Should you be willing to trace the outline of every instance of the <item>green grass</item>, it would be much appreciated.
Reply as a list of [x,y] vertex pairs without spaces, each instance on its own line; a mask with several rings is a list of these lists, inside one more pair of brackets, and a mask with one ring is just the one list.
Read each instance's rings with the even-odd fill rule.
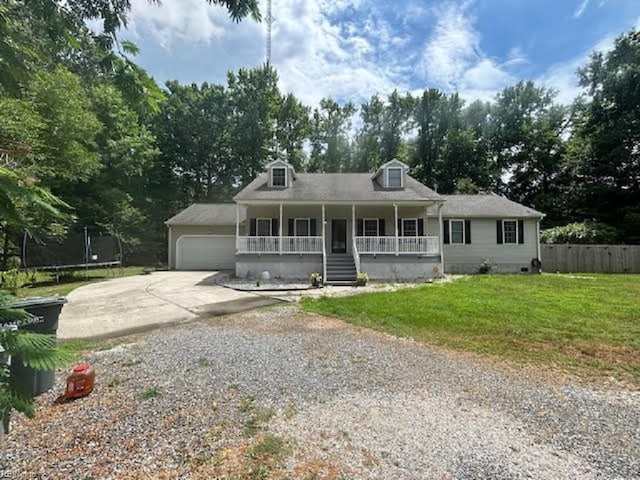
[[[86,272],[84,270],[71,272],[61,275],[59,283],[56,281],[55,274],[48,272],[24,273],[20,273],[20,280],[26,284],[18,290],[17,295],[20,297],[33,296],[47,296],[66,295],[78,287],[88,284],[120,277],[137,275],[143,273],[143,267],[137,266],[135,267],[126,267],[122,269],[117,268],[109,269],[91,269]],[[84,277],[88,273],[88,279]]]
[[305,310],[343,319],[361,326],[457,349],[499,356],[518,361],[558,365],[640,380],[640,275],[598,275],[592,274],[570,275],[480,275],[468,277],[449,283],[437,283],[417,288],[388,292],[367,293],[351,297],[304,299],[302,305]]

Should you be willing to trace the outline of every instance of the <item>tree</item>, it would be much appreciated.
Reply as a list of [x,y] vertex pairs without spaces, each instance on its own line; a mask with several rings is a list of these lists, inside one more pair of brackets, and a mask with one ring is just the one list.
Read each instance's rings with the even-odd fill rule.
[[640,242],[640,88],[640,30],[633,30],[615,40],[613,49],[605,54],[600,52],[593,53],[588,64],[579,71],[580,83],[589,97],[576,105],[578,115],[575,124],[575,138],[572,147],[572,173],[574,177],[572,192],[577,203],[577,209],[584,218],[593,219],[607,223],[622,230],[626,241]]
[[311,160],[309,170],[316,172],[339,172],[354,170],[351,159],[348,133],[351,126],[351,119],[357,109],[350,101],[341,106],[333,100],[325,98],[320,101],[319,108],[314,109],[312,136],[311,140],[312,148]]
[[513,200],[533,207],[547,213],[549,221],[557,221],[563,217],[563,206],[557,202],[562,194],[559,175],[566,145],[564,138],[567,126],[567,111],[565,107],[555,103],[554,99],[556,94],[553,90],[535,86],[532,82],[520,82],[516,85],[505,89],[497,95],[495,103],[491,111],[490,129],[492,153],[505,181],[499,183],[498,189]]
[[290,93],[280,99],[276,121],[276,137],[277,147],[276,157],[281,159],[289,163],[297,170],[305,169],[307,162],[306,154],[304,150],[304,142],[308,137],[311,131],[311,126],[309,116],[310,112],[310,108],[302,104],[293,94]]

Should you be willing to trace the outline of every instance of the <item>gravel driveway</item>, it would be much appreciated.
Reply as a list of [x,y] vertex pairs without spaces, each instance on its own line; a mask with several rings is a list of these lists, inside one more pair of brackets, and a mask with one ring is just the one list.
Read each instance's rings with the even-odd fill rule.
[[301,313],[295,305],[249,312],[132,337],[127,344],[86,356],[98,371],[96,390],[88,397],[69,403],[53,402],[62,390],[62,374],[54,391],[40,397],[37,418],[29,421],[15,415],[13,429],[4,441],[5,469],[18,478],[137,478],[444,479],[640,479],[640,391],[584,387],[528,374],[526,369],[506,367],[477,358],[362,329],[335,320]]

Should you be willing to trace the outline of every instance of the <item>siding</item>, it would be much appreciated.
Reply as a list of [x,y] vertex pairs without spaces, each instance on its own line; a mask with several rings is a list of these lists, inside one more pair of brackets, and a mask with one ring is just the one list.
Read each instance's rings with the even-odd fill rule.
[[[446,273],[475,273],[484,258],[488,260],[493,264],[495,272],[521,272],[524,267],[531,271],[531,260],[537,257],[537,232],[536,227],[537,219],[524,219],[524,243],[512,245],[497,244],[496,237],[496,219],[471,219],[471,244],[460,245],[444,244],[444,269]],[[431,234],[436,234],[432,228],[438,227],[429,225],[429,229]]]

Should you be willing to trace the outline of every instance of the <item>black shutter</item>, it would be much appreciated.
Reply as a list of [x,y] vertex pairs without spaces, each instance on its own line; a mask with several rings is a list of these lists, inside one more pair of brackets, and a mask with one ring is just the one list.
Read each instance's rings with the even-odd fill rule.
[[443,220],[443,243],[445,244],[449,244],[450,242],[450,224],[449,220]]
[[386,235],[385,228],[385,219],[381,218],[379,220],[378,218],[379,236],[384,236]]
[[465,230],[465,243],[467,244],[471,244],[471,221],[469,220],[465,220],[464,226]]
[[402,220],[400,217],[397,221],[397,226],[398,236],[403,236],[402,229]]
[[518,220],[518,243],[520,244],[524,244],[524,221],[522,220]]
[[502,223],[501,219],[496,221],[496,226],[497,244],[503,244],[503,236]]
[[359,218],[361,219],[357,219],[357,236],[364,236],[364,223],[363,219]]
[[278,220],[277,218],[273,218],[271,223],[272,229],[272,236],[279,236],[279,225]]
[[417,227],[418,231],[417,233],[420,237],[424,236],[424,220],[422,219],[418,219],[417,222]]
[[315,218],[311,218],[310,221],[310,236],[316,236],[317,234],[317,222]]
[[256,236],[257,234],[257,222],[256,218],[251,218],[249,221],[249,236]]
[[293,218],[289,218],[287,222],[288,224],[288,231],[287,235],[290,236],[294,236],[294,220]]

